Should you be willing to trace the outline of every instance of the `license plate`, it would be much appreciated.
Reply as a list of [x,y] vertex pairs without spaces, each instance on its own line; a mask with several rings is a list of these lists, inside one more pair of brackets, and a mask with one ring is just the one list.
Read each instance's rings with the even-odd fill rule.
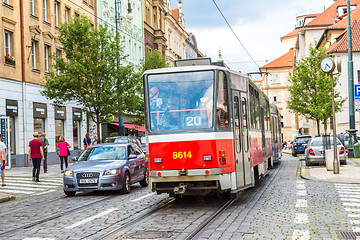
[[78,179],[78,183],[97,183],[98,181],[98,179],[94,178],[92,179]]

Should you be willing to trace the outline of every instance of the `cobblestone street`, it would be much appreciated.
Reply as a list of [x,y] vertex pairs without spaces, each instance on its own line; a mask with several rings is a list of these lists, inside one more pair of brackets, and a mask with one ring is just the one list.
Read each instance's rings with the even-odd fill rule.
[[[97,239],[112,230],[121,227],[114,238],[123,239],[183,239],[215,211],[225,200],[214,197],[198,198],[189,197],[173,201],[165,207],[157,210],[135,224],[126,226],[131,221],[141,216],[170,199],[167,194],[158,195],[150,192],[148,188],[142,188],[136,183],[130,193],[124,195],[113,192],[95,192],[81,193],[73,197],[65,197],[61,189],[38,195],[33,195],[16,200],[1,204],[1,226],[0,237],[10,239]],[[257,183],[256,187],[243,191],[234,203],[200,233],[200,239],[339,239],[338,235],[344,232],[358,232],[360,227],[360,184],[332,183],[304,180],[299,177],[298,159],[285,154],[282,161],[271,170],[268,175]]]

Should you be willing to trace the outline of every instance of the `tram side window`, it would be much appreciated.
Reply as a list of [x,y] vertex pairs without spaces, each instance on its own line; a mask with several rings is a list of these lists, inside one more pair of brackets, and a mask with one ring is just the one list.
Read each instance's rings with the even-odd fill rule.
[[255,99],[251,91],[250,94],[250,114],[251,128],[254,129],[256,128],[255,113]]
[[216,87],[217,92],[216,103],[216,124],[217,128],[228,128],[228,122],[229,124],[228,116],[228,112],[227,83],[226,77],[224,72],[220,71],[219,70],[218,76],[217,89]]
[[243,136],[245,137],[244,142],[244,151],[247,152],[249,148],[249,143],[248,130],[248,126],[247,122],[248,114],[247,103],[246,98],[243,97],[242,100],[242,116]]
[[255,126],[255,128],[258,128],[259,130],[260,126],[260,108],[258,94],[256,98],[255,96],[255,123],[256,121]]

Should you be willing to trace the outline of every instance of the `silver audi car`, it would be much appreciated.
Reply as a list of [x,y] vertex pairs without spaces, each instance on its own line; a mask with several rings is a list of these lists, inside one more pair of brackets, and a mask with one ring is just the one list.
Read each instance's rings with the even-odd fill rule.
[[133,143],[106,143],[104,144],[99,144],[91,145],[78,156],[73,158],[75,162],[66,169],[63,176],[64,186],[64,191],[67,196],[74,196],[77,191],[113,190],[118,190],[124,193],[129,193],[132,184],[139,182],[141,186],[146,187],[148,184],[148,180],[145,156],[140,147]]

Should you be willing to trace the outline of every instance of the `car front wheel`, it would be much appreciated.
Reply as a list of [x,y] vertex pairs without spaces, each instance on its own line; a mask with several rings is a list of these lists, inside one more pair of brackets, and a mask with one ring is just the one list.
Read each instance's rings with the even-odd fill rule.
[[128,172],[126,172],[124,177],[123,184],[123,188],[121,190],[122,193],[126,194],[130,192],[131,185],[130,180],[130,176]]
[[144,174],[144,178],[141,182],[140,180],[140,185],[143,187],[147,187],[149,183],[149,177],[145,168]]

